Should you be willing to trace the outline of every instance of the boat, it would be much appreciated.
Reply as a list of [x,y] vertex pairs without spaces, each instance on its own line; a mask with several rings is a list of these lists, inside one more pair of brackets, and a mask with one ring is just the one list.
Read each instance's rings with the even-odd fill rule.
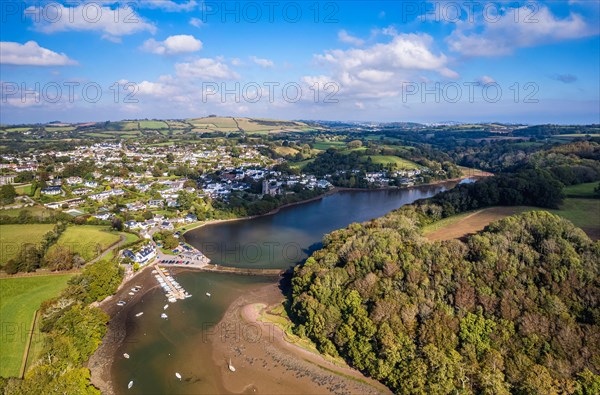
[[161,318],[166,319],[168,318],[167,314],[163,313],[161,314]]
[[133,380],[131,380],[128,384],[128,389],[131,389],[133,385]]
[[211,297],[211,293],[207,292],[206,291],[206,296],[209,297]]
[[127,359],[131,358],[130,357],[130,355],[128,353],[124,353],[123,356]]
[[165,310],[170,306],[167,304],[162,308]]
[[232,365],[231,360],[230,358],[229,360],[228,367],[231,372],[235,372],[236,370],[234,366]]
[[136,295],[132,292],[129,292],[129,295]]
[[172,297],[169,297],[168,301],[171,303],[175,303],[176,302],[176,298]]
[[139,317],[145,313],[142,312],[140,312],[138,313],[134,316]]
[[176,372],[175,375],[180,381],[182,379],[182,375],[181,377],[180,373]]

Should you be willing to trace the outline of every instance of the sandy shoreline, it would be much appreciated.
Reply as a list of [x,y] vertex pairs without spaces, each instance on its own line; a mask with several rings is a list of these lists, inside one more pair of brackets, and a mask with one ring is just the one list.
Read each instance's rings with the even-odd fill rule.
[[[386,387],[374,380],[365,377],[359,372],[348,367],[342,367],[325,360],[322,356],[295,345],[280,328],[269,322],[259,321],[260,307],[281,303],[283,296],[276,283],[261,287],[237,299],[228,309],[210,339],[213,347],[213,363],[219,368],[221,384],[228,393],[239,394],[243,393],[266,394],[371,394],[391,393]],[[231,372],[228,368],[228,357],[237,371]]]
[[[276,284],[262,287],[239,298],[230,305],[218,326],[237,325],[255,331],[259,330],[262,335],[258,341],[238,336],[232,341],[230,332],[215,331],[212,340],[214,370],[220,373],[219,382],[219,392],[236,393],[282,393],[299,394],[352,393],[363,394],[390,393],[388,389],[376,381],[366,378],[359,372],[347,367],[340,367],[326,360],[321,356],[289,343],[281,330],[272,324],[258,321],[257,305],[271,305],[279,303],[284,297]],[[115,394],[111,370],[114,361],[119,357],[118,352],[127,334],[127,317],[138,301],[158,285],[151,274],[152,266],[147,266],[123,282],[116,294],[96,305],[110,316],[107,333],[100,346],[87,363],[91,373],[91,382],[105,394]],[[373,189],[335,188],[326,193],[307,200],[286,204],[268,213],[257,216],[208,221],[186,231],[217,223],[241,221],[274,214],[287,207],[308,203],[342,191],[373,191]],[[416,187],[456,182],[470,177],[463,177],[457,179],[438,181]],[[133,296],[127,295],[134,285],[142,285],[142,290]],[[227,360],[229,356],[236,367],[236,373],[229,372]],[[172,267],[170,272],[177,274],[190,269]],[[128,303],[122,307],[115,306],[118,300],[124,300]],[[386,190],[406,189],[395,187],[379,188]]]
[[[102,343],[86,364],[91,373],[91,381],[94,386],[101,390],[102,394],[109,395],[116,394],[112,383],[112,377],[111,370],[114,360],[118,357],[117,353],[127,334],[127,318],[131,310],[135,309],[137,302],[143,299],[145,295],[158,286],[158,284],[151,273],[153,266],[147,266],[139,272],[122,283],[116,294],[107,298],[96,305],[110,316],[107,332],[103,339]],[[128,295],[130,289],[137,285],[141,285],[142,289],[133,296]],[[126,306],[120,307],[115,304],[121,299],[127,302]]]

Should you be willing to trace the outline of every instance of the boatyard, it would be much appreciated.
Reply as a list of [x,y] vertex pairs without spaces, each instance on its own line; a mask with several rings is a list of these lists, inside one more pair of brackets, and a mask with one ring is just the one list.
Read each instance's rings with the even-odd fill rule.
[[181,300],[193,296],[187,292],[170,274],[165,268],[162,268],[155,264],[155,268],[152,272],[154,276],[165,293],[170,303],[174,303],[178,300]]

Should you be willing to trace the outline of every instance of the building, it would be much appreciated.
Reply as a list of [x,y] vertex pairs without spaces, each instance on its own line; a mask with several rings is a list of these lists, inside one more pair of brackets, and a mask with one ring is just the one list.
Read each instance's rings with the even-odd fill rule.
[[62,192],[62,187],[60,186],[49,186],[51,187],[43,188],[41,191],[42,194],[52,196],[60,195]]
[[123,256],[130,259],[135,263],[142,265],[147,263],[156,256],[156,250],[154,246],[150,244],[144,246],[136,253],[130,250],[126,250],[123,252]]
[[279,194],[281,194],[281,187],[275,183],[272,182],[267,180],[263,180],[262,185],[262,194],[265,195],[275,196]]
[[0,177],[0,185],[4,185],[13,184],[16,176],[14,175],[3,175],[1,176]]

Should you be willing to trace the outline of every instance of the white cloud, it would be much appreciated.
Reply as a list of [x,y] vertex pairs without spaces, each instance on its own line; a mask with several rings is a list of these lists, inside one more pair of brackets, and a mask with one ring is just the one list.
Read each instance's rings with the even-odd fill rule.
[[190,0],[182,2],[178,2],[171,0],[141,0],[136,3],[141,7],[149,8],[154,9],[158,9],[169,12],[188,12],[198,8],[201,3],[195,0]]
[[485,75],[483,75],[476,81],[483,85],[492,84],[497,82],[491,77],[486,75]]
[[189,24],[195,27],[199,28],[203,26],[204,24],[204,23],[201,19],[193,17],[193,18],[190,19]]
[[204,58],[200,58],[190,62],[182,63],[178,63],[175,65],[175,69],[178,76],[185,78],[195,78],[225,80],[238,79],[239,75],[233,71],[224,63],[220,59]]
[[237,58],[232,58],[230,62],[233,66],[239,66],[243,65],[243,61],[242,63],[241,59]]
[[351,35],[345,30],[340,30],[338,33],[338,38],[340,42],[351,44],[351,45],[360,46],[364,45],[364,40],[361,39],[357,37]]
[[57,66],[74,65],[78,63],[71,59],[64,53],[58,53],[39,46],[37,42],[33,41],[29,41],[24,44],[13,42],[0,42],[0,63],[5,64],[20,65],[43,66]]
[[378,43],[364,49],[330,50],[315,56],[317,63],[330,68],[332,73],[328,76],[305,76],[302,81],[311,86],[316,83],[322,88],[327,82],[339,85],[340,95],[362,100],[395,97],[399,95],[404,82],[417,81],[423,72],[431,72],[445,78],[458,78],[458,74],[448,67],[449,60],[443,53],[435,54],[432,48],[434,43],[431,36],[424,34],[399,34],[387,29],[387,34],[393,38],[389,41],[384,43]]
[[598,33],[598,28],[589,26],[581,16],[573,13],[562,19],[555,17],[547,6],[539,5],[535,13],[527,7],[517,8],[507,8],[503,14],[488,18],[485,22],[477,23],[459,22],[456,29],[446,40],[451,50],[468,56],[499,56],[511,54],[518,48],[524,48],[594,35]]
[[199,51],[203,47],[203,43],[201,41],[190,35],[175,35],[169,37],[163,41],[157,41],[153,39],[150,39],[144,42],[142,49],[145,51],[161,55],[166,55],[186,53]]
[[142,18],[128,5],[120,6],[113,9],[108,6],[102,6],[98,3],[83,3],[75,7],[69,7],[56,3],[52,7],[30,6],[25,11],[25,15],[32,19],[35,30],[45,33],[52,33],[66,31],[97,31],[102,33],[102,38],[119,43],[123,36],[145,31],[156,33],[156,27]]
[[258,65],[265,68],[269,68],[274,66],[274,62],[268,59],[260,58],[259,58],[255,56],[251,56],[250,58],[252,61],[253,62]]

